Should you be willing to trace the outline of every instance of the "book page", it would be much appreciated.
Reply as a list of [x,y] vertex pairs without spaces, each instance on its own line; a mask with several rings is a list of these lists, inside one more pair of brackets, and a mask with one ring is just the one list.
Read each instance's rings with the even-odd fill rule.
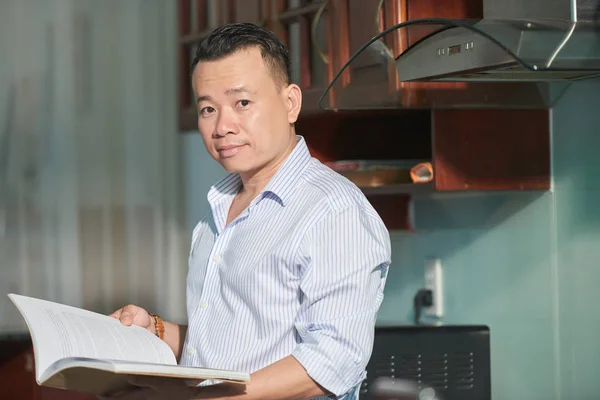
[[77,357],[168,364],[176,364],[175,356],[167,344],[146,330],[137,326],[125,327],[117,320],[104,315],[56,303],[24,296],[11,294],[9,296],[21,312],[29,328],[34,346],[36,362],[36,378],[39,383],[44,372],[53,362],[68,357]]

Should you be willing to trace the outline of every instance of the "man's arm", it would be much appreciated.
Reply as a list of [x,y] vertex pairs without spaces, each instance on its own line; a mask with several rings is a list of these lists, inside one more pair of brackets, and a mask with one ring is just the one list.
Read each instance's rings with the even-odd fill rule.
[[250,400],[259,399],[263,400],[310,399],[316,397],[329,395],[329,393],[310,378],[303,366],[292,356],[288,356],[266,367],[251,374],[251,384],[244,386],[228,383],[204,387],[200,389],[197,399],[229,399]]
[[299,246],[298,262],[304,269],[300,285],[302,293],[302,307],[295,325],[300,341],[291,355],[252,374],[250,385],[244,386],[225,384],[200,389],[197,399],[308,399],[319,396],[331,396],[344,399],[364,378],[364,369],[371,355],[376,315],[382,300],[390,257],[389,234],[380,219],[371,208],[350,203],[335,210],[315,224],[304,237]]
[[176,358],[179,362],[182,352],[183,346],[184,344],[188,326],[186,325],[181,325],[165,321],[164,322],[165,331],[164,336],[164,340],[169,346],[172,350]]
[[377,313],[381,304],[391,255],[389,233],[381,220],[368,203],[358,204],[353,199],[337,198],[335,207],[306,233],[300,243],[296,261],[304,272],[299,284],[302,295],[301,307],[295,322],[295,328],[300,340],[291,355],[302,365],[312,379],[337,398],[345,399],[359,386],[366,376],[365,369],[372,351]]

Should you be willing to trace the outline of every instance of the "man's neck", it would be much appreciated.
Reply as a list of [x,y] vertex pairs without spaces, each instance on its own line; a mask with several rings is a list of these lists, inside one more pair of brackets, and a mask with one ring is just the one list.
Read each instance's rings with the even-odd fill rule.
[[278,170],[295,147],[297,142],[295,136],[294,136],[285,153],[256,172],[244,174],[240,173],[240,177],[242,181],[242,187],[240,191],[240,194],[247,198],[253,199],[263,190]]

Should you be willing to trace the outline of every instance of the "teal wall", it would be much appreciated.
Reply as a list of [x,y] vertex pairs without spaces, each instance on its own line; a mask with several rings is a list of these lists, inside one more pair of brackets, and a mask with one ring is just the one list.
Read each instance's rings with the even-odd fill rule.
[[552,111],[552,148],[553,190],[545,193],[510,193],[416,200],[413,208],[417,234],[393,232],[393,262],[379,319],[381,325],[410,323],[412,296],[423,285],[423,266],[425,257],[441,257],[444,272],[445,316],[442,321],[447,324],[487,324],[491,328],[492,388],[494,400],[514,399],[567,400],[600,399],[600,82],[573,84]]
[[[379,319],[379,325],[409,324],[412,317],[412,298],[423,282],[423,266],[425,257],[440,257],[444,269],[445,315],[442,321],[447,324],[485,324],[491,327],[492,389],[494,400],[514,399],[573,400],[600,399],[600,160],[600,86],[600,82],[573,84],[552,111],[553,190],[545,193],[522,192],[421,199],[414,202],[414,215],[417,233],[392,232],[393,262]],[[188,219],[190,230],[206,210],[206,191],[222,173],[217,164],[208,158],[198,134],[184,137],[187,154]]]
[[568,94],[554,114],[554,148],[555,198],[554,202],[557,228],[555,253],[557,260],[558,316],[558,368],[561,378],[561,399],[600,399],[600,81],[592,84],[580,84]]

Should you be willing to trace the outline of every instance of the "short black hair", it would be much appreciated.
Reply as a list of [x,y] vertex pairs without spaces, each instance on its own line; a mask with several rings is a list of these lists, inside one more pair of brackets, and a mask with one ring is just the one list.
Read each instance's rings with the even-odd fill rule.
[[262,57],[271,70],[274,80],[279,84],[284,83],[284,86],[291,83],[291,65],[288,51],[284,45],[273,32],[257,25],[250,23],[232,23],[218,27],[200,42],[191,65],[191,73],[193,73],[197,64],[202,61],[213,61],[221,59],[246,48],[256,46],[260,48]]

